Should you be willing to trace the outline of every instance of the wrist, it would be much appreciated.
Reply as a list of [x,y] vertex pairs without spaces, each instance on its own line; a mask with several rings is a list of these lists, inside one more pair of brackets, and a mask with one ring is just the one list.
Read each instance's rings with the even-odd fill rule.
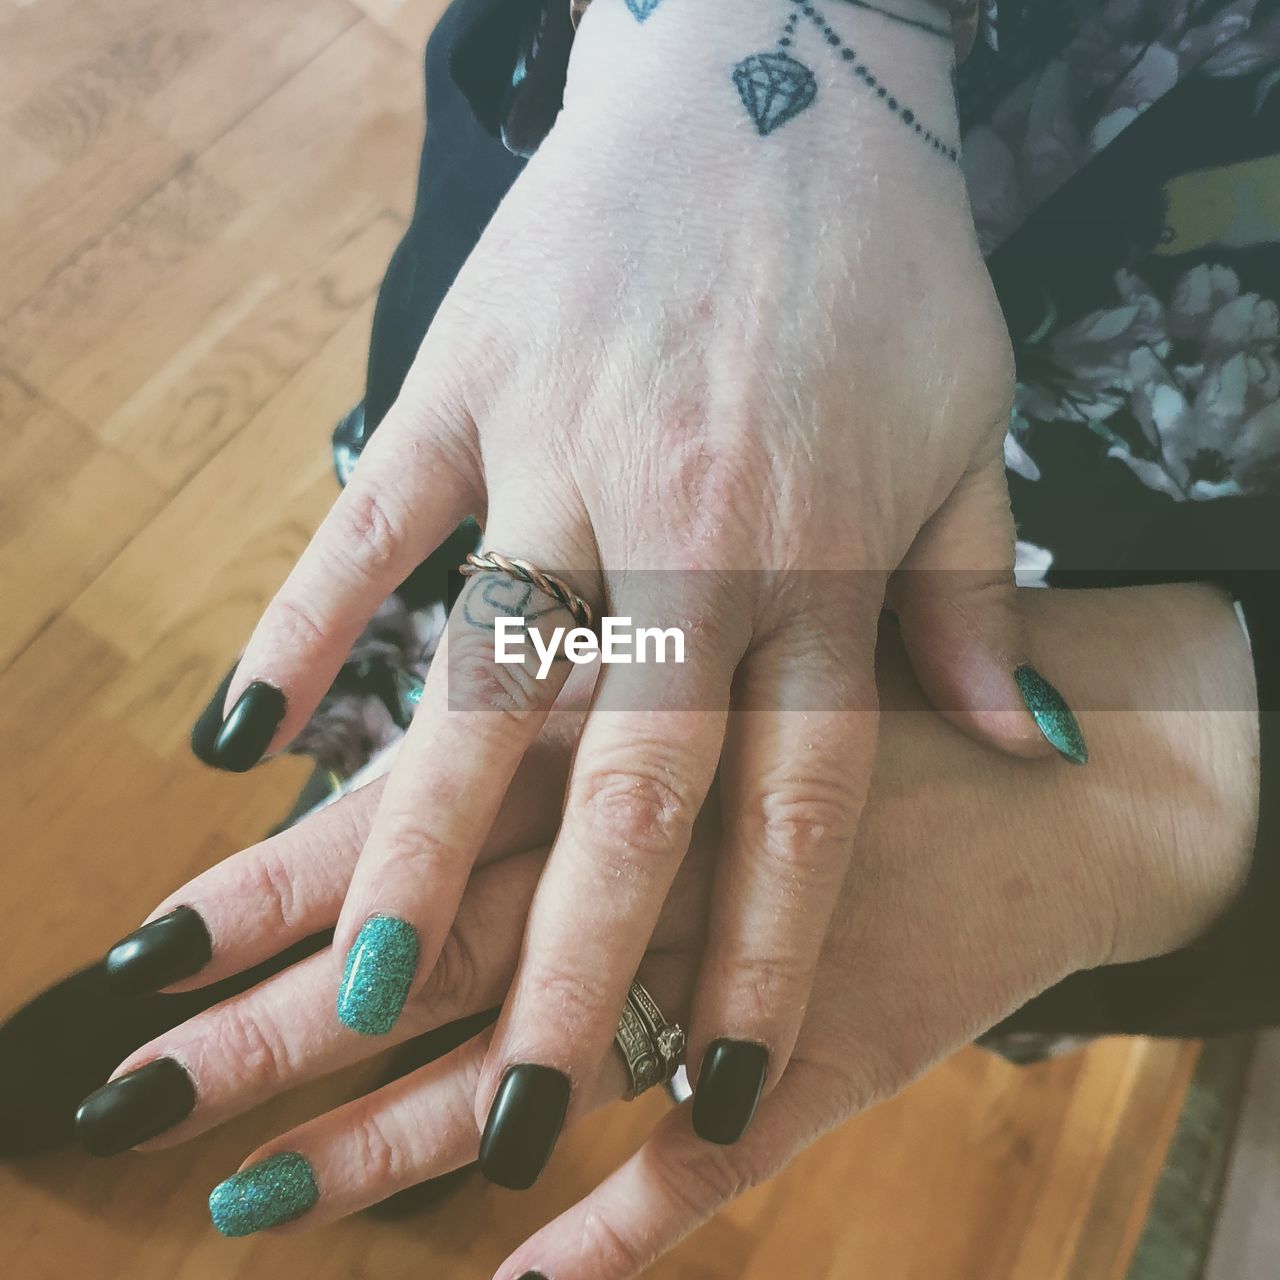
[[1028,610],[1033,650],[1044,653],[1087,726],[1092,762],[1075,778],[1060,778],[1060,815],[1075,825],[1089,866],[1106,881],[1115,914],[1094,963],[1130,962],[1174,950],[1199,937],[1229,905],[1242,884],[1251,862],[1259,785],[1257,700],[1249,645],[1228,598],[1216,589],[1195,584],[1104,591],[1035,593]]
[[[830,0],[782,0],[766,5],[756,0],[711,0],[697,5],[657,3],[640,22],[629,0],[593,0],[575,37],[560,128],[576,121],[596,133],[642,120],[644,129],[689,144],[710,133],[736,145],[765,142],[823,156],[849,169],[874,162],[880,152],[913,154],[946,167],[948,156],[927,141],[935,135],[947,152],[958,143],[951,75],[954,57],[947,14],[935,0],[889,0],[885,12]],[[760,90],[758,77],[771,69],[795,70]]]
[[1250,653],[1229,600],[1216,590],[1193,586],[1023,592],[1030,658],[1063,691],[1082,726],[1091,757],[1084,768],[1005,757],[961,736],[926,706],[897,643],[880,645],[881,732],[876,774],[862,823],[869,845],[906,858],[919,842],[948,838],[971,871],[972,897],[965,907],[975,937],[1000,937],[1008,957],[1036,956],[1041,972],[1018,975],[1046,987],[1074,970],[1141,959],[1177,949],[1200,936],[1231,904],[1250,866],[1258,786],[1258,719]]

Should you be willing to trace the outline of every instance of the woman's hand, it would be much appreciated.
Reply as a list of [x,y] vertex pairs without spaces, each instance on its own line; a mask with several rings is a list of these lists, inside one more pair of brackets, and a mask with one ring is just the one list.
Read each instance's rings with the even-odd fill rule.
[[[955,143],[948,38],[865,10],[828,5],[839,34],[812,7],[738,0],[652,6],[597,0],[581,25],[562,116],[491,222],[440,311],[400,397],[325,523],[257,627],[228,693],[227,755],[262,729],[277,749],[300,730],[371,611],[467,513],[483,513],[487,546],[559,573],[602,612],[685,632],[686,662],[638,685],[605,668],[577,751],[561,828],[535,894],[520,965],[478,1084],[479,1122],[505,1081],[507,1122],[487,1135],[484,1170],[505,1185],[529,1185],[542,1166],[527,1138],[536,1128],[549,1147],[578,1086],[593,1080],[718,767],[726,814],[709,935],[690,1016],[691,1062],[716,1061],[699,1079],[696,1122],[703,1135],[733,1142],[788,1062],[866,797],[877,729],[873,652],[878,617],[889,593],[918,677],[938,707],[967,729],[1021,756],[1048,752],[1012,675],[1027,655],[1011,587],[1013,541],[1001,457],[1013,379],[1007,334],[974,239]],[[383,1035],[437,966],[481,843],[564,675],[494,665],[494,613],[564,612],[495,575],[464,592],[339,914],[330,984],[348,1026]],[[559,1073],[541,1092],[522,1088],[529,1064]],[[940,29],[934,5],[909,0],[905,11]]]
[[[513,1252],[496,1277],[514,1280],[532,1269],[559,1280],[625,1280],[742,1190],[774,1174],[820,1133],[902,1086],[1069,971],[1160,954],[1194,939],[1227,905],[1248,866],[1256,788],[1256,722],[1248,648],[1227,601],[1211,589],[1176,587],[1104,592],[1032,593],[1032,638],[1046,644],[1091,707],[1088,728],[1101,769],[1047,770],[982,751],[927,711],[892,635],[882,645],[879,684],[885,711],[879,759],[853,866],[843,886],[791,1064],[742,1141],[730,1149],[700,1141],[684,1107],[668,1114],[640,1151],[590,1195]],[[215,1222],[231,1235],[299,1218],[298,1228],[323,1223],[476,1158],[473,1092],[489,1044],[488,1032],[436,1063],[269,1142],[213,1198]],[[319,954],[137,1051],[116,1076],[163,1057],[175,1059],[195,1083],[195,1110],[163,1140],[185,1139],[298,1082],[364,1057],[369,1045],[326,1012],[329,963]],[[168,900],[198,910],[214,942],[204,981],[241,969],[335,919],[377,804],[372,788],[207,872]],[[399,1040],[498,1003],[517,970],[520,926],[542,869],[544,852],[511,853],[522,818],[541,835],[555,823],[554,780],[568,765],[563,748],[552,743],[528,761],[466,894],[437,968],[390,1034]],[[667,1014],[682,1019],[692,1007],[718,831],[706,813],[639,972]],[[583,1110],[620,1095],[626,1080],[613,1053],[584,1086]]]

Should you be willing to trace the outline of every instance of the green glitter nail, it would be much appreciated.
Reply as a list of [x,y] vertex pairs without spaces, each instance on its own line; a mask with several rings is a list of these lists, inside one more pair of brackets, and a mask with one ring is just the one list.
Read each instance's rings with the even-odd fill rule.
[[388,1033],[397,1021],[408,995],[419,957],[419,941],[415,929],[406,921],[386,915],[372,915],[363,925],[347,956],[337,1002],[338,1019],[349,1028],[365,1035],[380,1035]]
[[319,1195],[311,1164],[297,1152],[282,1152],[267,1158],[233,1175],[214,1188],[209,1197],[210,1213],[214,1227],[225,1237],[243,1237],[299,1217],[315,1204]]
[[1013,674],[1027,708],[1046,739],[1062,756],[1076,764],[1085,764],[1088,759],[1088,752],[1082,731],[1074,715],[1060,692],[1032,667],[1024,664],[1018,667]]

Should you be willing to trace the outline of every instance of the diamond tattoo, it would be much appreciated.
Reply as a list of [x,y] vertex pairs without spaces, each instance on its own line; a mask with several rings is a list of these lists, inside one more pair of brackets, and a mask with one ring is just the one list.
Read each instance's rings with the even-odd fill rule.
[[661,2],[661,0],[625,0],[627,7],[637,21],[643,23],[653,12]]
[[813,73],[807,66],[782,51],[750,55],[737,64],[733,72],[733,79],[743,104],[761,136],[767,135],[796,116],[814,101],[817,91],[817,83]]

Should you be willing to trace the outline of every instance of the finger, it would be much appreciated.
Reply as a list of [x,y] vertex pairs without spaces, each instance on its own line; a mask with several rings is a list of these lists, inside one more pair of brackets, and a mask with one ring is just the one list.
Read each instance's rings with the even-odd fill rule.
[[[216,1226],[226,1234],[243,1235],[298,1219],[297,1229],[307,1229],[366,1207],[419,1182],[442,1175],[476,1159],[479,1140],[474,1122],[474,1091],[491,1033],[484,1031],[446,1057],[272,1141],[248,1159],[240,1172],[216,1189],[210,1200]],[[643,978],[664,1009],[678,1016],[687,999],[690,970],[688,947],[680,946],[646,961]],[[583,1114],[623,1096],[628,1079],[622,1056],[612,1052],[583,1089]]]
[[453,1171],[474,1160],[477,1137],[470,1115],[473,1092],[488,1036],[487,1032],[435,1062],[277,1138],[251,1155],[236,1173],[214,1188],[208,1201],[213,1224],[223,1236],[239,1237],[296,1222],[296,1229],[308,1229],[356,1211],[418,1183]]
[[[335,925],[360,851],[368,837],[385,780],[377,779],[317,811],[293,826],[218,863],[172,893],[153,910],[141,926],[111,948],[103,961],[114,986],[122,995],[161,990],[181,991],[208,985],[266,962],[289,946]],[[573,742],[580,728],[581,713],[557,710],[536,743],[523,758],[476,862],[482,865],[549,842],[557,825]]]
[[383,783],[380,779],[309,816],[301,822],[215,865],[166,898],[139,928],[109,949],[104,962],[115,987],[122,992],[189,989],[214,983],[266,960],[298,941],[333,926],[361,846],[371,826]]
[[752,1121],[759,1097],[783,1076],[802,1023],[830,918],[845,878],[869,782],[877,729],[872,626],[869,615],[856,631],[846,623],[843,638],[817,632],[814,621],[799,621],[747,656],[738,672],[735,701],[722,762],[721,801],[726,833],[716,873],[707,948],[699,974],[688,1051],[691,1078],[696,1079],[692,1126],[701,1139],[727,1145],[741,1140]]
[[[479,1143],[473,1120],[474,1089],[489,1038],[487,1030],[439,1060],[273,1140],[247,1159],[239,1172],[216,1187],[209,1198],[213,1224],[226,1236],[242,1236],[294,1222],[293,1230],[307,1230],[357,1211],[420,1182],[439,1177],[474,1161]],[[592,1091],[595,1104],[620,1096],[623,1078],[620,1060]]]
[[309,718],[364,627],[381,603],[480,501],[481,481],[471,444],[471,423],[445,381],[424,364],[420,367],[370,441],[348,483],[257,624],[227,690],[223,723],[203,757],[220,768],[241,772],[292,739]]
[[966,476],[921,531],[890,585],[890,601],[899,618],[904,642],[917,678],[933,705],[961,730],[1012,755],[1038,758],[1054,751],[1077,764],[1088,759],[1084,740],[1065,702],[1028,662],[1028,644],[1013,573],[1015,533],[1002,461],[995,458]]
[[728,1203],[778,1172],[826,1126],[808,1102],[830,1091],[828,1078],[814,1079],[797,1067],[762,1105],[754,1129],[735,1147],[722,1147],[700,1141],[691,1127],[687,1106],[665,1115],[640,1149],[592,1192],[521,1245],[497,1270],[493,1280],[526,1280],[530,1275],[558,1280],[630,1280]]
[[[87,1099],[80,1109],[76,1133],[95,1155],[113,1154],[154,1138],[166,1145],[185,1140],[299,1084],[357,1062],[369,1054],[369,1041],[345,1027],[332,1016],[332,960],[323,951],[289,968],[268,981],[214,1007],[168,1031],[135,1052],[118,1067],[110,1082]],[[497,1006],[507,990],[517,962],[521,921],[529,904],[546,850],[536,850],[505,859],[475,874],[439,962],[428,983],[408,1005],[386,1043],[396,1043]]]
[[703,636],[700,657],[645,683],[653,702],[644,710],[619,710],[623,668],[610,667],[601,675],[600,690],[579,746],[561,828],[530,912],[519,973],[501,1017],[476,1098],[476,1119],[484,1125],[480,1167],[491,1180],[513,1189],[531,1186],[547,1163],[567,1114],[577,1111],[580,1083],[591,1080],[610,1046],[628,988],[635,975],[674,876],[688,848],[693,823],[711,784],[722,741],[730,677],[737,654]]
[[[571,665],[545,659],[552,632],[577,630],[573,612],[548,592],[498,571],[470,577],[457,603],[425,682],[422,697],[384,791],[365,847],[353,875],[335,932],[335,954],[341,965],[337,988],[337,1015],[349,1028],[370,1035],[383,1035],[393,1026],[404,1002],[429,975],[449,930],[479,850],[498,813],[520,761],[540,731]],[[513,663],[498,662],[498,619],[522,616],[543,645],[542,654],[522,640]],[[543,567],[560,563],[543,539],[494,525],[495,546],[526,547]]]

